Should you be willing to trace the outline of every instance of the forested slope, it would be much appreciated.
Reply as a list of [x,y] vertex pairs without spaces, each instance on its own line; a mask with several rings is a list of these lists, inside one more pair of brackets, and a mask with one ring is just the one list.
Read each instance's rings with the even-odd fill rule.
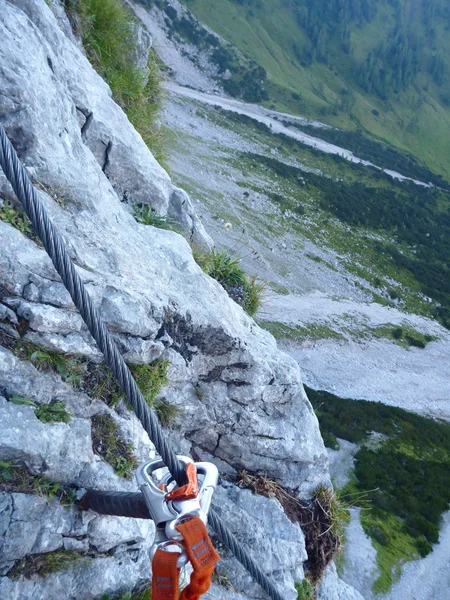
[[204,23],[231,42],[260,67],[261,71],[253,71],[260,87],[246,94],[245,86],[233,85],[240,76],[230,56],[221,56],[221,69],[229,68],[232,76],[224,85],[232,95],[243,95],[246,100],[264,102],[282,109],[317,118],[345,129],[361,130],[417,156],[431,169],[445,176],[450,174],[450,32],[450,6],[443,0],[428,2],[416,0],[184,0],[184,4]]

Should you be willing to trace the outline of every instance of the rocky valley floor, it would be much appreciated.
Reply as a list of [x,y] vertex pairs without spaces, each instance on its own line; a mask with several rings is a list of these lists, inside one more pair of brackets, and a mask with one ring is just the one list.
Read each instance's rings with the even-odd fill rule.
[[[257,319],[277,337],[282,348],[293,356],[300,365],[305,381],[311,388],[327,390],[341,397],[382,402],[430,417],[450,420],[450,386],[445,367],[450,358],[450,333],[428,316],[427,300],[414,289],[384,273],[382,265],[364,263],[364,245],[369,234],[362,231],[351,231],[316,207],[312,198],[305,197],[306,213],[300,216],[281,203],[290,193],[282,180],[259,164],[255,155],[264,155],[320,173],[326,173],[327,166],[319,154],[300,163],[274,134],[259,130],[252,121],[242,122],[217,107],[227,105],[212,98],[204,104],[194,92],[179,93],[180,89],[173,85],[165,105],[164,119],[170,141],[169,160],[172,177],[189,191],[202,221],[219,246],[238,256],[248,272],[267,281],[265,301]],[[410,598],[408,589],[414,584],[420,599],[445,598],[450,581],[442,574],[444,551],[450,544],[444,523],[438,547],[425,560],[410,565],[390,593],[376,598]],[[374,598],[371,588],[377,577],[376,552],[360,524],[358,513],[352,513],[352,523],[342,576],[368,599]],[[412,574],[428,573],[424,584]],[[399,295],[389,295],[388,289],[399,289]],[[352,243],[345,244],[345,235],[352,236]],[[334,475],[338,478],[342,467],[338,467]],[[415,346],[411,339],[423,341]],[[369,568],[371,555],[374,569]]]

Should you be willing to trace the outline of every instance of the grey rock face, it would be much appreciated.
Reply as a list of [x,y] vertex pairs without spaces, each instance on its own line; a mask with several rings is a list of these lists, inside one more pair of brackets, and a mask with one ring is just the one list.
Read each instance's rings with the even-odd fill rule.
[[[71,36],[66,35],[61,11],[57,20],[44,0],[0,0],[0,117],[30,175],[48,190],[38,195],[63,238],[81,276],[126,359],[144,364],[158,357],[170,360],[169,383],[159,396],[182,409],[169,436],[179,451],[209,457],[227,472],[245,469],[267,474],[307,497],[319,483],[329,481],[327,458],[316,419],[303,390],[298,365],[278,350],[272,335],[260,329],[194,261],[188,243],[178,234],[138,224],[121,201],[144,202],[180,221],[195,243],[211,244],[186,194],[173,186],[112,98],[108,86],[97,76]],[[123,406],[117,412],[62,381],[55,373],[42,373],[7,350],[0,347],[0,459],[24,463],[30,471],[82,488],[136,491],[136,484],[117,476],[110,465],[92,451],[91,416],[103,411],[111,415],[141,462],[152,456],[153,448],[137,419]],[[150,579],[148,554],[152,524],[84,515],[33,495],[5,494],[0,502],[0,537],[6,548],[2,574],[27,553],[47,552],[57,549],[90,550],[95,556],[71,570],[41,578],[11,580],[4,576],[0,581],[0,598],[58,598],[70,592],[72,599],[99,598],[103,594],[119,595]],[[21,336],[46,348],[98,360],[102,359],[44,250],[8,224],[0,221],[0,334]],[[218,492],[216,504],[226,521],[247,544],[260,564],[280,582],[288,600],[294,597],[294,581],[302,576],[301,564],[305,557],[303,538],[298,526],[289,523],[277,503],[229,486]],[[73,416],[70,423],[41,423],[33,407],[9,403],[11,395],[22,395],[39,404],[62,399]],[[263,598],[262,592],[232,563],[235,592],[214,587],[212,598]],[[10,197],[11,189],[0,173],[0,193]],[[67,204],[56,203],[54,190],[62,190]]]
[[[284,591],[286,600],[296,600],[297,594],[294,583],[304,578],[302,564],[307,558],[303,534],[299,525],[290,522],[279,503],[254,494],[248,490],[243,490],[224,482],[222,486],[215,491],[215,503],[219,515],[224,517],[231,530],[246,547],[266,550],[258,553],[258,563],[263,572],[272,577]],[[225,550],[223,559],[219,564],[218,573],[230,582],[235,591],[243,593],[249,598],[261,598],[261,590],[235,558],[229,557]]]
[[327,569],[318,588],[318,600],[364,600],[364,597],[354,588],[347,584],[338,577],[335,564],[331,563]]

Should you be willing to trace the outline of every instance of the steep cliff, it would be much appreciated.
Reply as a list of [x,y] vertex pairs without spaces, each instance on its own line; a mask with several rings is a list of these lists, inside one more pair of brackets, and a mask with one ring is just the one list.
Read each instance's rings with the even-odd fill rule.
[[[213,279],[204,274],[193,258],[191,249],[183,235],[139,224],[131,214],[132,203],[148,204],[158,212],[178,220],[188,240],[208,247],[213,243],[197,217],[187,194],[174,187],[84,55],[60,3],[41,0],[0,0],[0,117],[52,220],[65,239],[78,271],[129,364],[168,364],[168,381],[159,396],[175,418],[169,436],[178,451],[216,462],[221,472],[232,476],[242,469],[268,475],[303,499],[310,499],[317,485],[329,482],[327,457],[313,411],[303,389],[299,369],[295,361],[278,350],[273,336],[259,328]],[[151,574],[147,551],[152,542],[153,524],[80,512],[74,503],[57,501],[80,495],[84,489],[136,490],[133,480],[122,477],[104,458],[108,456],[105,439],[99,441],[99,422],[113,423],[115,439],[123,438],[125,459],[143,461],[155,452],[144,430],[123,401],[108,406],[100,386],[84,385],[86,372],[107,380],[100,354],[46,254],[24,220],[4,175],[0,173],[0,204],[19,218],[0,220],[0,458],[4,476],[0,498],[0,598],[66,598],[83,599],[118,595],[147,585]],[[278,501],[253,494],[225,481],[215,495],[215,506],[231,528],[252,551],[265,572],[274,576],[285,591],[286,598],[296,598],[295,583],[303,578],[303,563],[307,558],[302,528],[288,519]],[[233,559],[225,557],[221,571],[233,591],[216,584],[210,598],[263,598],[261,590]],[[42,418],[42,407],[57,407],[66,415],[63,419]],[[337,599],[342,592],[333,573],[328,574],[333,590],[322,597]],[[76,364],[76,375],[66,373]]]

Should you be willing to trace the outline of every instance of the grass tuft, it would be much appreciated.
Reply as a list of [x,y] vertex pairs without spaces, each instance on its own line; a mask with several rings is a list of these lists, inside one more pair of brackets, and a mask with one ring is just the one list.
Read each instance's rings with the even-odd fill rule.
[[120,429],[111,416],[106,414],[95,415],[92,419],[92,442],[94,452],[106,460],[114,469],[119,476],[130,479],[133,471],[137,465],[137,458],[132,454],[133,446],[123,440],[120,434]]
[[261,307],[263,303],[263,299],[266,283],[255,277],[248,278],[241,266],[239,259],[230,257],[225,250],[219,252],[214,249],[210,252],[194,247],[193,250],[193,257],[206,274],[218,281],[227,292],[230,297],[241,306],[250,316],[254,316]]
[[11,201],[4,199],[0,195],[0,201],[2,201],[2,205],[0,207],[0,220],[10,224],[28,238],[36,242],[39,240],[33,231],[31,223],[24,211],[19,207],[12,203]]
[[177,417],[182,414],[183,410],[179,407],[170,403],[166,399],[161,399],[156,401],[154,405],[154,409],[160,421],[162,426],[169,428],[173,425]]
[[0,491],[5,492],[15,492],[33,494],[50,497],[50,499],[57,498],[60,503],[64,506],[68,506],[74,503],[76,499],[75,490],[43,476],[33,476],[29,474],[25,467],[13,463],[8,461],[0,461]]
[[140,365],[135,365],[130,367],[133,375],[148,405],[152,407],[157,396],[163,387],[167,384],[168,380],[167,372],[170,362],[167,360],[157,360],[150,364]]
[[65,403],[61,401],[54,401],[49,404],[39,404],[34,402],[27,398],[19,396],[11,396],[7,400],[15,404],[20,404],[35,407],[35,414],[38,419],[45,423],[54,422],[60,422],[69,423],[71,419],[71,414],[65,408]]
[[174,222],[169,216],[161,215],[150,206],[146,204],[135,204],[133,207],[133,216],[135,217],[136,221],[142,224],[151,226],[167,230],[175,230],[176,226]]
[[40,554],[29,555],[22,559],[8,572],[7,576],[12,579],[17,579],[21,577],[28,579],[36,575],[40,577],[44,577],[50,574],[61,571],[74,568],[87,560],[85,556],[79,552],[62,550],[56,550],[56,551]]
[[125,111],[130,121],[139,133],[158,161],[164,161],[163,141],[161,128],[155,123],[162,97],[161,76],[158,58],[152,49],[149,54],[148,66],[149,72],[147,82],[144,74],[133,63],[132,57],[135,51],[135,32],[137,25],[134,15],[126,5],[118,0],[79,0],[75,2],[66,0],[65,4],[72,17],[74,23],[74,12],[88,57],[94,67],[110,86],[115,100]]
[[297,600],[315,600],[316,596],[315,593],[315,589],[312,583],[309,578],[305,577],[301,582],[295,582],[295,588],[297,592]]
[[61,401],[54,401],[47,405],[43,404],[37,406],[35,413],[38,419],[45,423],[54,422],[60,422],[69,423],[71,419],[71,414],[65,410],[65,403]]

